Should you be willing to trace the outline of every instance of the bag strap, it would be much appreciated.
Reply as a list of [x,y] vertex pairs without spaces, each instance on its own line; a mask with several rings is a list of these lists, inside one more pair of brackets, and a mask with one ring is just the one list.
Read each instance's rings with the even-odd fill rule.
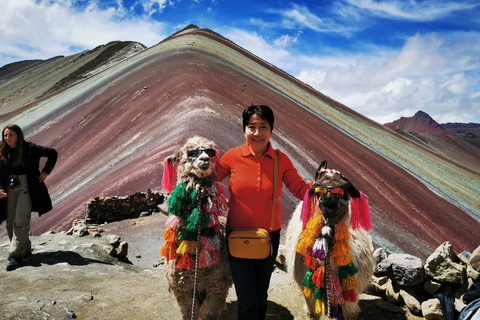
[[276,200],[277,188],[278,168],[278,159],[276,150],[274,150],[274,167],[273,186],[273,197],[272,204],[271,219],[269,228],[269,232],[271,232],[273,228],[274,224],[275,208]]

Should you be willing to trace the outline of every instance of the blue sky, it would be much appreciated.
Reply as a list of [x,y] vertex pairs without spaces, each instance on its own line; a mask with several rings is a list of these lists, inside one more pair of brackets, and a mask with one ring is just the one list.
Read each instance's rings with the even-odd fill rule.
[[149,47],[190,24],[213,30],[320,91],[379,123],[391,122],[402,116],[411,117],[419,110],[427,112],[438,122],[480,122],[480,0],[451,1],[447,0],[421,1],[380,0],[302,1],[265,0],[110,0],[104,1],[82,0],[0,0],[0,66],[16,61],[28,59],[45,59],[59,55],[69,55],[115,40],[138,41]]

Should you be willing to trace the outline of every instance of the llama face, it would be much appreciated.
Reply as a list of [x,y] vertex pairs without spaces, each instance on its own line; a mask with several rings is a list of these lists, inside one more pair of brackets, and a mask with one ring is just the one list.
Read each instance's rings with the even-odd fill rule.
[[215,163],[213,160],[215,156],[216,152],[214,149],[197,149],[193,150],[187,150],[186,155],[185,169],[191,174],[197,177],[201,178],[205,177],[210,176],[215,168]]
[[348,212],[348,201],[349,199],[348,190],[350,186],[348,180],[346,180],[340,175],[335,173],[327,172],[321,175],[315,182],[314,186],[311,188],[311,192],[318,198],[318,201],[322,214],[327,222],[332,225],[337,221],[342,219]]

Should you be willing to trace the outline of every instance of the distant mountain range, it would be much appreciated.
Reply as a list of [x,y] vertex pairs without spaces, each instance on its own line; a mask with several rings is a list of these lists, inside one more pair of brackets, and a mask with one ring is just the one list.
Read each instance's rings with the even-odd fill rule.
[[[201,135],[215,142],[221,155],[229,149],[245,143],[240,117],[244,108],[253,103],[270,105],[275,113],[275,127],[271,141],[273,146],[287,153],[302,177],[311,182],[320,161],[327,159],[330,167],[340,170],[360,190],[368,195],[374,228],[372,234],[376,246],[381,246],[392,252],[407,252],[424,258],[445,241],[450,241],[457,251],[476,249],[480,236],[480,148],[451,134],[435,134],[446,129],[420,114],[409,128],[428,127],[431,133],[417,133],[400,130],[394,131],[367,118],[316,90],[213,31],[190,25],[150,48],[136,42],[112,42],[74,55],[43,60],[17,62],[0,68],[0,126],[15,122],[23,128],[27,139],[38,144],[54,147],[59,153],[58,163],[46,181],[54,203],[54,210],[40,218],[33,218],[32,233],[39,234],[49,230],[60,231],[70,228],[74,219],[85,217],[86,205],[90,198],[131,195],[139,191],[160,190],[164,159],[172,154],[192,135]],[[285,190],[280,200],[282,208],[282,231],[285,229],[298,200]],[[6,232],[2,224],[0,235]],[[154,232],[164,232],[156,226]]]
[[402,117],[399,119],[389,123],[383,124],[387,127],[394,130],[401,130],[410,132],[432,134],[437,134],[449,136],[456,136],[462,139],[476,139],[480,140],[480,123],[449,123],[439,124],[428,114],[422,111],[418,111],[413,117]]

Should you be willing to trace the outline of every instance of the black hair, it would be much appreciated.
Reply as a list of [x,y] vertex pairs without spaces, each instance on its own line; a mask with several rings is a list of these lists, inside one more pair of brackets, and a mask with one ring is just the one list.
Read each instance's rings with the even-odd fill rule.
[[249,123],[250,119],[253,115],[257,115],[261,118],[269,123],[271,131],[272,129],[273,131],[274,123],[274,116],[273,112],[271,108],[265,105],[256,105],[252,104],[252,105],[248,107],[244,110],[242,115],[243,121],[243,128],[244,132]]
[[0,143],[0,156],[3,161],[7,162],[8,155],[11,150],[10,146],[6,142],[4,136],[5,130],[8,129],[15,132],[17,136],[17,146],[12,150],[15,154],[14,160],[15,158],[16,160],[14,164],[16,166],[23,164],[23,151],[25,139],[24,141],[24,135],[22,129],[18,125],[14,124],[9,124],[3,129],[2,134],[2,139]]

